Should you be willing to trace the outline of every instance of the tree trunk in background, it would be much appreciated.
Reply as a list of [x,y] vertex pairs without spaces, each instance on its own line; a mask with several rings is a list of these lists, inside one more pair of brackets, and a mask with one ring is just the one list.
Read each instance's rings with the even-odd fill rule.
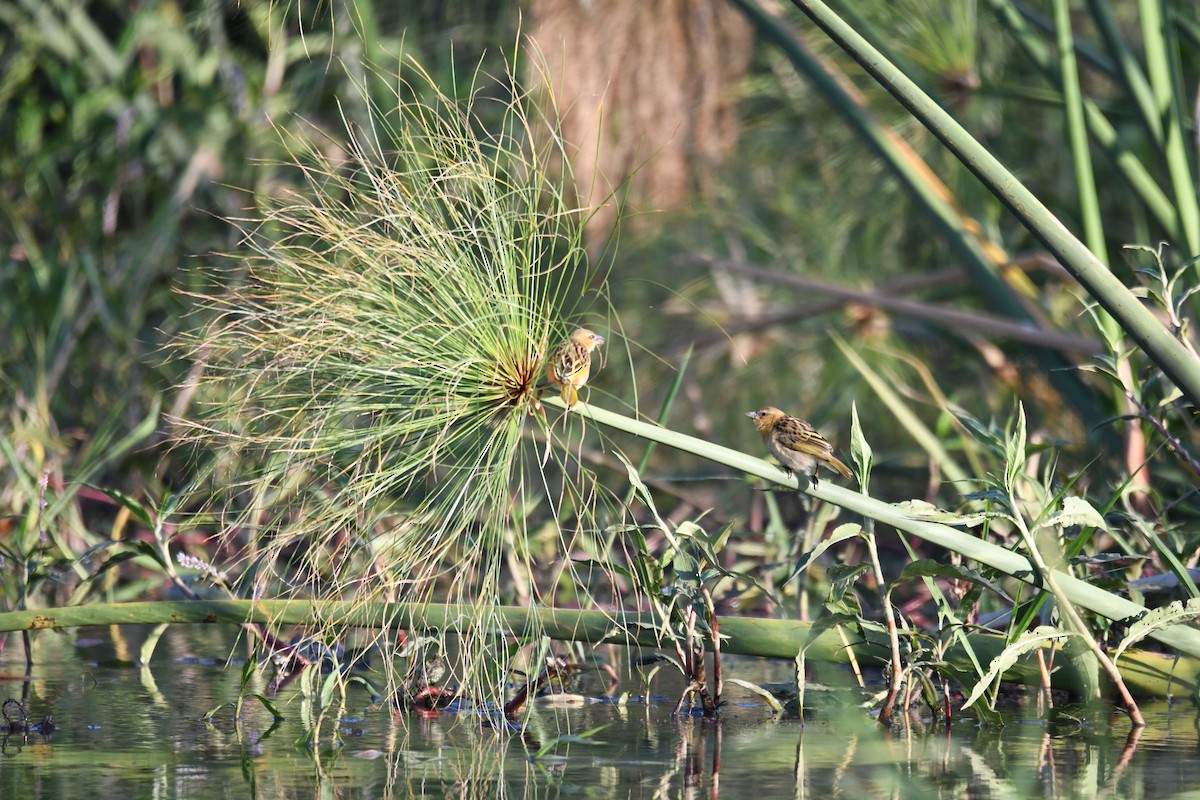
[[545,84],[562,116],[561,125],[580,202],[591,207],[603,206],[589,225],[588,238],[593,249],[603,245],[615,221],[614,192],[626,202],[634,222],[637,213],[679,207],[705,188],[707,170],[721,161],[736,140],[738,127],[733,89],[746,73],[751,53],[752,30],[742,15],[723,0],[530,0],[531,37],[545,59],[537,77]]

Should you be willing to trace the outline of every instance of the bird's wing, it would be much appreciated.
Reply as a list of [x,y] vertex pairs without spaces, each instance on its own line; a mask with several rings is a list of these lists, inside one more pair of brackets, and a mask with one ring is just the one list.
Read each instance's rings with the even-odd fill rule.
[[587,350],[569,341],[561,346],[555,354],[554,363],[554,370],[560,383],[566,383],[570,381],[583,371],[587,364]]
[[818,457],[828,457],[832,450],[831,445],[808,424],[795,420],[787,420],[776,426],[779,441],[782,446],[788,449]]

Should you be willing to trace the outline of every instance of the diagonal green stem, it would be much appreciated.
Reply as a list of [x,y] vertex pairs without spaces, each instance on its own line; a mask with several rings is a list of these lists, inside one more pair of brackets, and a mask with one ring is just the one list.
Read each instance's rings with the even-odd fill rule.
[[[873,151],[912,196],[917,205],[941,231],[946,241],[962,261],[989,307],[1019,320],[1032,319],[1037,329],[1049,327],[1038,310],[1026,302],[1000,275],[999,269],[1008,257],[1001,249],[981,234],[979,223],[958,207],[950,190],[939,180],[921,157],[891,128],[880,123],[867,107],[864,99],[844,77],[811,51],[779,17],[765,10],[758,0],[733,0],[764,34],[783,50],[793,65]],[[1079,379],[1072,363],[1059,354],[1038,349],[1035,354],[1051,382],[1085,420],[1102,416],[1091,391]],[[1110,432],[1102,431],[1100,437],[1108,437]]]
[[[582,403],[576,403],[570,410],[604,425],[693,454],[750,475],[801,491],[958,553],[972,560],[1040,588],[1041,581],[1036,568],[1027,557],[942,524],[913,517],[897,507],[826,481],[813,488],[805,479],[803,488],[795,477],[759,458],[704,440]],[[1122,621],[1144,614],[1145,608],[1065,573],[1055,574],[1064,596],[1079,606],[1116,621]],[[1200,631],[1180,624],[1154,632],[1151,636],[1184,653],[1200,658]],[[566,407],[558,397],[545,397],[542,402],[561,408]]]
[[1060,579],[1064,574],[1051,569],[1042,555],[1035,538],[1019,510],[1020,505],[1014,489],[1009,485],[1009,506],[1013,510],[1012,519],[1041,578],[1046,589],[1056,600],[1059,609],[1067,623],[1067,627],[1081,636],[1094,656],[1113,682],[1120,694],[1135,727],[1145,727],[1145,720],[1114,662],[1110,659],[1063,589]]

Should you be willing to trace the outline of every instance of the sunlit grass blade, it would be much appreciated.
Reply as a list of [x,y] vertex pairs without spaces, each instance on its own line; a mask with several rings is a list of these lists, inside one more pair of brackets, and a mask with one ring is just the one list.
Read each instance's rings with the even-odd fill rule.
[[960,484],[960,490],[966,492],[973,483],[967,474],[950,455],[942,445],[939,437],[924,424],[901,397],[840,337],[836,337],[835,342],[847,360],[860,374],[900,424],[935,463],[950,481]]
[[[192,428],[195,439],[237,456],[214,473],[214,509],[221,514],[226,539],[242,548],[241,559],[274,569],[274,584],[260,580],[255,591],[334,598],[427,600],[435,595],[476,605],[480,614],[459,635],[473,637],[476,649],[463,648],[474,666],[504,658],[488,644],[510,543],[526,537],[521,511],[537,498],[539,469],[525,429],[540,426],[558,442],[538,397],[548,352],[569,330],[569,321],[596,299],[604,277],[590,268],[580,240],[586,216],[548,176],[558,139],[539,130],[553,123],[529,115],[520,94],[508,102],[486,101],[471,85],[440,91],[419,67],[412,68],[413,86],[398,79],[392,106],[372,106],[367,129],[348,122],[346,150],[315,151],[301,138],[288,140],[307,185],[303,193],[267,199],[264,218],[250,223],[245,242],[252,252],[245,275],[225,276],[228,288],[207,302],[212,321],[191,345],[209,363],[210,412]],[[586,516],[594,504],[595,484],[576,464],[555,478],[575,515]]]

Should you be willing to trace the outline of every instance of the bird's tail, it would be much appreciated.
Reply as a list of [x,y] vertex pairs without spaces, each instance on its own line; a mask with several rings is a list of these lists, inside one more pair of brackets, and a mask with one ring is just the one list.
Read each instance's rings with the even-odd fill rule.
[[853,478],[853,474],[849,467],[832,455],[829,455],[826,460],[826,464],[831,468],[835,470],[844,477],[849,478]]

